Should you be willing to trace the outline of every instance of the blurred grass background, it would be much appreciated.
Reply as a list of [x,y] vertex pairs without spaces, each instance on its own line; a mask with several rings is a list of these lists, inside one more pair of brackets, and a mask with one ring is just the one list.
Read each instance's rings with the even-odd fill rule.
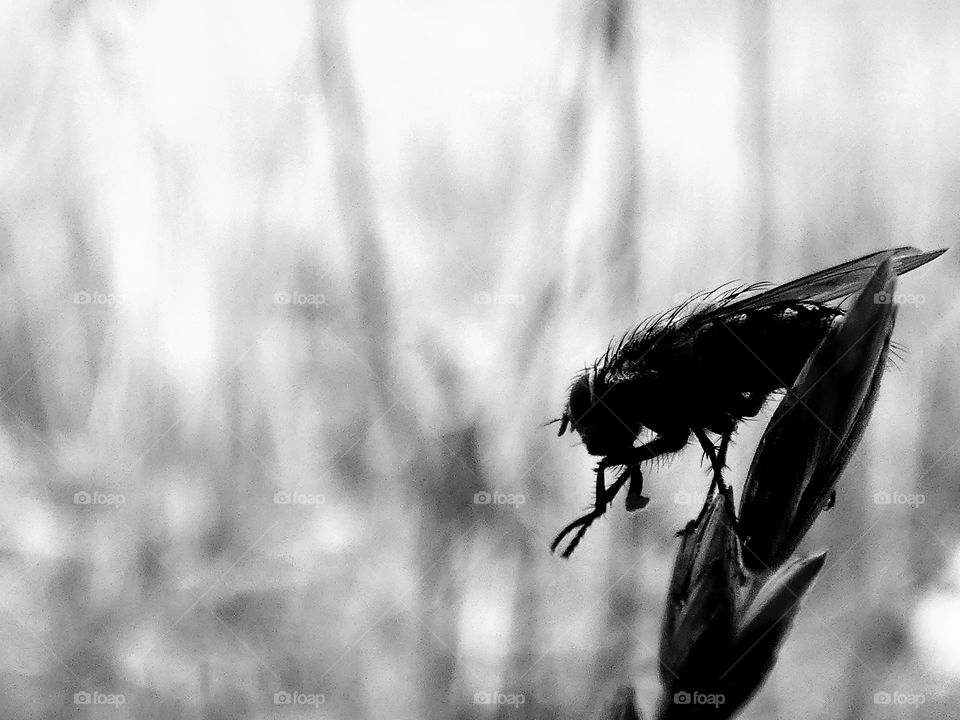
[[[651,709],[658,691],[656,649],[675,532],[697,509],[708,484],[695,451],[646,472],[651,508],[629,518],[619,502],[568,563],[549,556],[548,542],[592,497],[591,457],[543,423],[559,415],[569,379],[628,326],[690,294],[734,279],[779,281],[889,245],[950,246],[960,231],[960,6],[912,2],[573,2],[461,0],[149,3],[59,1],[3,4],[0,99],[0,467],[3,473],[0,532],[0,713],[3,717],[258,718],[569,718],[589,716],[625,681]],[[832,548],[826,567],[767,685],[744,718],[943,718],[960,702],[960,576],[957,250],[903,279],[899,288],[923,299],[901,307],[896,338],[908,352],[886,379],[872,426],[810,546]],[[741,479],[768,412],[740,432],[729,477]],[[877,692],[923,695],[920,707],[875,702]],[[123,705],[76,703],[82,692],[123,695]],[[876,502],[884,492],[924,498],[913,504]],[[303,694],[313,704],[277,705],[282,692]],[[482,492],[516,497],[513,504],[475,502]],[[477,703],[495,691],[524,703]]]

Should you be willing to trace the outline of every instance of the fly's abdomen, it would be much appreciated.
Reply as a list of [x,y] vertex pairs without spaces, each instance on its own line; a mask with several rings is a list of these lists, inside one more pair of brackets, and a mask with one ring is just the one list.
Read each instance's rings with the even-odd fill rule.
[[[823,339],[837,316],[843,314],[837,308],[811,303],[786,303],[788,304],[754,310],[740,326],[730,328],[741,348],[745,367],[751,367],[764,376],[773,389],[783,389],[793,384],[809,357]],[[750,375],[746,374],[743,379],[749,382]]]
[[689,348],[695,355],[694,362],[698,379],[696,383],[704,411],[703,425],[720,432],[740,419],[755,416],[769,394],[792,385],[809,357],[828,331],[833,321],[842,312],[834,308],[810,302],[790,302],[758,308],[709,323],[701,328]]

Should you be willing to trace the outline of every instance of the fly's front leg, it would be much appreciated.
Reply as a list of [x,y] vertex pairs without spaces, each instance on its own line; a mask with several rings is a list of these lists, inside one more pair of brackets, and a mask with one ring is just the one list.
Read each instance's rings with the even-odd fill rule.
[[[631,485],[627,500],[627,510],[636,510],[646,505],[648,499],[642,496],[642,475],[639,469],[640,463],[666,453],[678,450],[686,444],[689,434],[688,430],[661,436],[638,447],[633,447],[623,452],[605,456],[599,462],[596,469],[595,500],[594,509],[566,526],[551,544],[551,550],[555,552],[563,538],[576,529],[576,534],[562,555],[565,558],[569,557],[577,546],[591,524],[605,513],[607,506],[615,497],[625,483],[629,480]],[[605,468],[625,465],[626,469],[608,489],[605,485],[604,476]]]
[[605,513],[607,506],[614,498],[628,478],[628,473],[624,473],[607,489],[604,480],[604,470],[618,463],[611,462],[608,457],[601,460],[596,469],[595,501],[593,510],[570,523],[561,531],[551,545],[551,551],[555,551],[565,536],[577,529],[576,534],[562,554],[563,558],[568,558],[577,546],[591,524]]

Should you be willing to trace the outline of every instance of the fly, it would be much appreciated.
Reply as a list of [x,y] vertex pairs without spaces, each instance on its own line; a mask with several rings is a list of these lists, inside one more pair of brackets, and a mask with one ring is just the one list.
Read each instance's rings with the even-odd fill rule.
[[[835,304],[860,289],[880,264],[890,257],[899,276],[938,258],[946,249],[926,252],[908,246],[876,252],[771,288],[764,283],[701,294],[633,329],[573,381],[560,422],[559,436],[569,428],[579,434],[590,455],[601,457],[596,469],[594,509],[566,526],[550,546],[554,552],[566,536],[577,531],[562,554],[569,558],[590,526],[604,511],[627,482],[626,510],[642,509],[649,501],[643,494],[641,463],[682,450],[693,434],[711,462],[713,474],[710,490],[730,493],[721,475],[730,438],[741,421],[757,415],[771,393],[791,387],[807,360],[843,311]],[[604,470],[614,467],[625,468],[609,488],[605,485]],[[634,444],[645,428],[654,434],[653,439],[640,445]]]

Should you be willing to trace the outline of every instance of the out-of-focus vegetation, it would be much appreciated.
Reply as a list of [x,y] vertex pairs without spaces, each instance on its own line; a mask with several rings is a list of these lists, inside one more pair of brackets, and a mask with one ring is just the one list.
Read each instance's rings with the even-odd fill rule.
[[[584,717],[596,711],[620,683],[635,684],[640,704],[652,709],[657,693],[656,643],[677,530],[697,509],[708,484],[695,450],[647,474],[649,510],[629,517],[620,505],[592,529],[570,563],[548,555],[549,539],[591,499],[591,458],[543,423],[559,415],[568,379],[618,332],[692,292],[732,280],[780,280],[889,245],[943,246],[960,236],[960,8],[947,3],[465,2],[118,3],[3,3],[0,98],[0,349],[1,585],[0,717],[261,718]],[[828,542],[831,554],[769,682],[742,717],[946,718],[960,702],[960,572],[957,258],[956,251],[904,278],[896,337],[906,348],[898,370],[887,373],[871,427],[809,549]],[[730,457],[730,478],[740,481],[764,418],[745,426]]]

